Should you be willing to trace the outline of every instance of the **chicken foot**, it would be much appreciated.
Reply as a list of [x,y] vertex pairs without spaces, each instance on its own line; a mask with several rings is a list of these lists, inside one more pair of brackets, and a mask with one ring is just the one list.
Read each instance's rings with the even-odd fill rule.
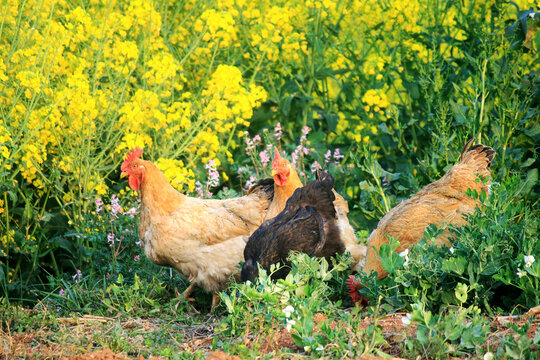
[[183,296],[186,301],[190,302],[194,302],[196,300],[193,298],[189,297],[193,291],[195,287],[195,284],[193,283],[192,282],[181,295]]
[[212,301],[211,310],[212,312],[217,305],[218,305],[220,298],[219,293],[213,293],[212,296]]
[[[193,291],[196,285],[193,283],[191,283],[182,294],[180,294],[186,301],[190,302],[190,303],[195,301],[195,299],[191,297],[189,297]],[[220,299],[219,294],[220,293],[214,293],[213,292],[212,297],[211,311],[215,310],[214,309],[218,304]]]

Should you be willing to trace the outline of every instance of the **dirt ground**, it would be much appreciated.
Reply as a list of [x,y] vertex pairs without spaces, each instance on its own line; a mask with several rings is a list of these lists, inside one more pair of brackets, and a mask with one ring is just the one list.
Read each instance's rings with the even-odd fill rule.
[[[107,332],[113,324],[123,330],[137,329],[139,334],[129,341],[142,342],[143,334],[148,333],[163,325],[158,320],[150,319],[131,319],[123,321],[116,319],[93,316],[84,316],[71,318],[61,318],[57,319],[60,330],[55,333],[65,334],[65,341],[58,341],[58,338],[51,337],[51,330],[44,327],[34,331],[18,333],[12,333],[0,330],[0,359],[46,359],[79,360],[141,360],[146,359],[142,355],[131,357],[121,352],[114,353],[110,348],[95,347],[95,341],[88,340]],[[239,356],[232,356],[220,351],[211,351],[214,329],[219,323],[219,319],[213,318],[206,323],[193,326],[186,326],[183,331],[183,341],[178,344],[178,349],[191,352],[202,350],[208,360],[240,360]],[[532,325],[528,333],[529,338],[533,337],[540,324],[540,306],[537,306],[523,316],[502,316],[493,318],[490,324],[492,331],[487,340],[487,344],[494,345],[500,342],[501,338],[512,331],[509,325],[516,324],[521,325],[530,320]],[[378,321],[384,336],[389,346],[383,349],[386,353],[397,355],[399,350],[399,345],[404,339],[404,335],[414,336],[416,330],[414,326],[405,326],[401,320],[406,315],[402,313],[397,313],[386,316]],[[299,350],[293,341],[288,331],[284,328],[279,328],[266,339],[260,339],[257,334],[252,334],[250,338],[245,339],[246,347],[254,342],[261,343],[261,352],[269,352],[285,348],[293,350]],[[372,319],[366,317],[361,322],[361,327],[366,328],[372,323]],[[325,319],[324,315],[316,314],[314,320],[316,324]],[[365,357],[361,359],[377,359],[374,357]],[[86,341],[74,341],[77,339],[86,339]],[[148,357],[153,360],[160,357]]]

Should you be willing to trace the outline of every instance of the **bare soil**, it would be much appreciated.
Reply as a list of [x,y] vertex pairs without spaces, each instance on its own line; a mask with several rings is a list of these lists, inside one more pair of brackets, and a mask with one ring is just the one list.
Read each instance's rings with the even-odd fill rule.
[[[133,319],[123,320],[94,316],[77,317],[57,319],[57,329],[53,331],[46,326],[34,331],[15,332],[0,330],[0,359],[43,359],[100,360],[104,359],[123,360],[145,359],[144,355],[129,356],[124,352],[112,350],[99,344],[99,337],[113,331],[129,331],[131,345],[144,347],[144,335],[159,329],[165,324],[161,321],[154,319]],[[190,352],[202,350],[208,360],[239,360],[240,357],[227,354],[221,351],[211,351],[214,329],[219,323],[219,318],[209,316],[207,323],[182,327],[182,341],[177,343],[178,349]],[[527,334],[532,339],[540,323],[540,305],[522,316],[501,316],[493,318],[490,325],[492,329],[486,343],[496,347],[502,337],[512,332],[511,324],[522,325],[528,321],[532,324]],[[416,330],[415,326],[405,326],[402,321],[405,313],[395,313],[378,320],[385,338],[389,345],[384,351],[395,356],[400,353],[400,344],[407,337],[415,335]],[[247,347],[255,343],[260,345],[261,354],[285,348],[301,352],[292,339],[289,332],[284,328],[275,328],[270,333],[260,334],[254,331],[244,340]],[[360,323],[361,328],[367,328],[374,320],[366,317]],[[314,321],[316,325],[327,318],[321,314],[315,314]],[[365,357],[361,359],[376,359],[376,357]],[[330,326],[340,326],[335,321]],[[151,360],[161,358],[150,356]],[[299,354],[298,358],[307,358]]]

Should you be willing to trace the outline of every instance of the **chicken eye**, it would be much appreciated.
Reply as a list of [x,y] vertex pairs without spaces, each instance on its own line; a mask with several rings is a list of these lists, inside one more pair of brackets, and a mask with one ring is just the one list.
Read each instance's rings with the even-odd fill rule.
[[133,164],[132,168],[134,169],[138,166],[136,164]]

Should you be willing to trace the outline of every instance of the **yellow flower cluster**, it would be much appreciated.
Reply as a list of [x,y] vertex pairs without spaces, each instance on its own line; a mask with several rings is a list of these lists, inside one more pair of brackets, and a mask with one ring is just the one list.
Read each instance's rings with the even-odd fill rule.
[[186,168],[183,161],[179,160],[171,159],[159,158],[156,163],[158,167],[164,174],[172,185],[180,191],[190,193],[195,190],[195,175],[192,169]]
[[194,27],[195,31],[202,33],[205,29],[206,31],[202,39],[206,42],[210,43],[211,45],[216,44],[221,48],[225,48],[235,44],[238,46],[236,42],[238,29],[235,25],[234,16],[238,16],[238,12],[217,11],[214,9],[210,9],[203,12],[200,18],[195,22]]
[[[0,166],[2,166],[3,160],[9,158],[10,154],[10,151],[8,147],[9,142],[12,140],[11,136],[7,129],[3,124],[3,120],[1,118],[0,121]],[[9,163],[6,167],[10,168]]]
[[[94,0],[84,7],[62,0],[30,0],[24,3],[13,0],[6,0],[2,12],[4,26],[0,39],[0,52],[5,55],[0,60],[1,106],[8,111],[9,124],[0,119],[0,166],[8,168],[17,168],[24,180],[33,184],[44,196],[46,187],[61,184],[64,202],[84,201],[96,194],[105,194],[108,190],[104,180],[110,168],[111,161],[118,162],[129,148],[140,146],[148,153],[158,153],[168,176],[178,189],[194,191],[194,175],[184,168],[194,168],[212,158],[235,142],[231,135],[236,128],[248,126],[254,108],[268,97],[263,88],[252,83],[244,83],[243,74],[238,67],[222,65],[208,69],[210,55],[216,43],[221,50],[238,46],[240,12],[227,2],[205,7],[197,6],[195,1],[185,3],[186,9],[192,6],[194,16],[168,19],[168,31],[163,32],[163,14],[168,9],[152,1],[138,0],[127,2]],[[194,29],[202,34],[202,42],[195,45],[192,53],[183,53]],[[179,147],[185,159],[167,159]],[[231,152],[223,151],[227,158],[232,162]],[[211,70],[210,77],[205,81],[204,73]],[[273,22],[283,25],[278,17]]]
[[[506,19],[495,18],[488,2],[465,1],[465,6],[427,0],[348,1],[326,0],[293,1],[195,0],[158,2],[154,0],[113,1],[93,0],[82,5],[64,0],[5,0],[2,4],[2,30],[0,34],[0,105],[5,110],[0,121],[0,166],[16,171],[44,196],[49,185],[65,201],[88,201],[93,195],[107,193],[106,180],[129,149],[139,146],[153,159],[158,158],[169,179],[180,189],[193,192],[195,175],[184,169],[198,169],[212,158],[224,164],[233,161],[233,152],[257,108],[270,97],[295,96],[294,92],[313,99],[310,104],[339,113],[336,132],[328,138],[343,142],[353,140],[366,142],[396,106],[406,108],[411,102],[403,83],[409,71],[419,72],[425,64],[441,55],[449,61],[465,56],[453,43],[466,40],[467,35],[459,23],[465,10],[472,16],[482,11],[485,22],[497,21],[503,24]],[[322,81],[314,74],[322,69],[313,69],[313,84],[302,88],[312,79],[297,78],[298,70],[312,67],[320,55],[332,74]],[[449,42],[432,46],[418,35],[437,20]],[[343,105],[344,84],[351,83],[351,72],[360,77],[361,85],[346,89],[352,99]],[[535,70],[540,66],[532,54],[521,57],[524,68]],[[517,0],[521,10],[535,5],[534,0]],[[280,89],[286,76],[291,84],[292,91]]]
[[220,147],[220,135],[230,137],[238,127],[249,127],[249,120],[253,114],[253,109],[259,106],[267,97],[266,91],[260,86],[252,84],[246,87],[239,69],[233,66],[225,65],[219,65],[211,77],[202,93],[205,103],[202,113],[205,129],[198,134],[190,148],[190,152],[194,153],[201,157],[203,163],[215,158]]
[[373,118],[374,114],[385,115],[384,110],[386,108],[390,105],[388,98],[385,92],[381,89],[370,89],[363,95],[362,100],[365,104],[364,110],[369,113],[369,117]]
[[35,236],[29,235],[25,238],[17,238],[15,230],[11,229],[5,233],[0,236],[0,257],[7,256],[8,252],[12,252],[29,255],[33,253],[37,250],[37,242]]

